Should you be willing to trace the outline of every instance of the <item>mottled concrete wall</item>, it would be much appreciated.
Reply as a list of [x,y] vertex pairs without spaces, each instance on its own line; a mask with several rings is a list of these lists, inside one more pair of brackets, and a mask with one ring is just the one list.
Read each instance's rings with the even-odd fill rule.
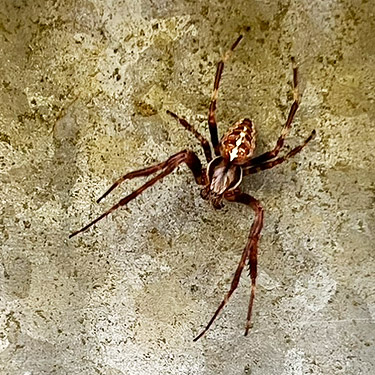
[[[374,191],[375,168],[374,83],[375,72],[374,1],[186,1],[112,1],[96,0],[42,1],[3,0],[0,5],[0,155],[1,161],[0,374],[127,374],[262,374],[375,374]],[[290,162],[245,180],[243,188],[261,200],[265,208],[265,225],[259,251],[259,283],[254,312],[254,326],[248,338],[243,337],[250,282],[245,275],[237,292],[206,337],[194,344],[191,340],[207,322],[227,290],[254,217],[248,208],[230,204],[218,213],[203,201],[189,171],[184,167],[85,234],[68,241],[68,234],[98,215],[142,182],[132,180],[99,205],[94,202],[118,175],[164,159],[187,146],[202,155],[196,140],[164,112],[169,109],[179,113],[207,135],[206,117],[217,61],[236,36],[251,27],[225,71],[220,92],[218,115],[221,133],[237,119],[249,115],[258,127],[258,153],[271,148],[275,143],[292,101],[290,56],[295,55],[300,65],[303,100],[287,143],[287,150],[300,143],[315,128],[318,134],[314,141]]]

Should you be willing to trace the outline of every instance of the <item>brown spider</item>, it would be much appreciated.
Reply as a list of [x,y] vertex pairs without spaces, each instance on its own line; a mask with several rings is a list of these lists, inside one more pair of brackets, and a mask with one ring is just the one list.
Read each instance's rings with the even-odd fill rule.
[[117,180],[96,202],[99,202],[124,181],[138,177],[148,176],[160,171],[157,175],[129,195],[123,198],[115,205],[83,228],[71,234],[69,238],[85,231],[93,225],[120,207],[125,205],[138,196],[145,190],[175,170],[180,164],[185,163],[190,168],[198,185],[203,186],[201,193],[202,198],[210,201],[215,209],[223,208],[223,200],[240,203],[250,206],[255,212],[255,219],[251,227],[247,242],[236,270],[229,290],[206,327],[194,340],[195,342],[206,333],[237,287],[243,270],[248,260],[251,282],[251,292],[245,328],[245,337],[251,327],[251,316],[255,293],[257,270],[257,255],[258,243],[263,223],[263,209],[259,201],[248,194],[241,191],[239,187],[243,177],[264,170],[272,168],[297,154],[315,136],[315,129],[311,134],[302,144],[296,147],[283,156],[276,158],[291,127],[292,121],[299,105],[297,69],[294,59],[292,57],[293,69],[294,100],[285,124],[274,148],[270,151],[252,158],[255,147],[255,131],[252,121],[246,118],[238,121],[230,127],[219,143],[215,114],[220,80],[223,72],[224,65],[242,38],[241,34],[218,64],[214,84],[214,88],[209,109],[208,121],[212,145],[216,157],[212,159],[210,143],[184,119],[169,111],[166,112],[171,115],[200,141],[208,164],[207,168],[203,168],[198,156],[190,150],[183,150],[173,155],[165,161],[150,167],[128,173]]

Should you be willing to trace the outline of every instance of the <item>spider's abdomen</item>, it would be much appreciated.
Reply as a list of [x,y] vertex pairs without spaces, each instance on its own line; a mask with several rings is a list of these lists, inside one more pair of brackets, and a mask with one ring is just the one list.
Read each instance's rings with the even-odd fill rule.
[[220,145],[220,151],[223,158],[228,160],[233,164],[239,165],[243,164],[251,158],[255,148],[255,130],[253,124],[250,119],[245,118],[245,119],[240,120],[230,127],[228,131],[221,140]]

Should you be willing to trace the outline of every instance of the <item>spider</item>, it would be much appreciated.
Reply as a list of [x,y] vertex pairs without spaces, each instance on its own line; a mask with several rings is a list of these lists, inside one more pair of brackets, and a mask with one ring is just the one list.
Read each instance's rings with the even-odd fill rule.
[[251,281],[251,289],[244,334],[247,335],[252,325],[251,319],[256,287],[258,244],[263,223],[264,210],[260,202],[249,194],[242,192],[239,186],[244,176],[252,174],[275,167],[300,152],[315,135],[315,129],[302,144],[294,148],[283,156],[277,157],[287,135],[291,127],[292,121],[299,106],[298,77],[298,69],[292,57],[294,98],[287,120],[273,149],[253,158],[255,146],[255,131],[252,121],[247,118],[242,119],[233,124],[219,142],[215,112],[220,82],[225,64],[243,37],[241,34],[218,63],[208,115],[208,122],[212,146],[215,155],[213,159],[209,142],[183,118],[168,110],[167,113],[177,120],[181,125],[195,136],[202,146],[207,163],[207,167],[203,168],[200,160],[196,154],[189,150],[183,150],[173,155],[161,163],[139,170],[128,173],[116,180],[110,188],[97,200],[98,203],[124,181],[138,177],[144,177],[160,172],[132,193],[122,199],[107,211],[82,228],[70,234],[69,239],[86,230],[119,208],[125,205],[137,197],[147,189],[174,171],[180,164],[185,163],[192,172],[197,184],[202,186],[201,193],[202,198],[211,202],[215,209],[223,208],[223,200],[244,204],[251,207],[255,213],[255,218],[252,224],[246,245],[243,251],[229,289],[207,325],[193,341],[198,340],[207,332],[238,286],[241,274],[248,262],[249,274]]

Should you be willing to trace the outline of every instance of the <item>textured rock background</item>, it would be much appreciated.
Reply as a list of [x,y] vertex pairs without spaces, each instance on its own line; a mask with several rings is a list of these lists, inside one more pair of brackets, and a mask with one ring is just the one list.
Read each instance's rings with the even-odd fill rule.
[[[375,72],[374,1],[201,1],[101,0],[37,1],[3,0],[0,5],[0,81],[1,235],[0,282],[0,374],[104,374],[108,375],[163,374],[375,374],[374,192],[375,169],[374,82]],[[248,208],[230,204],[217,213],[204,200],[185,166],[130,204],[79,237],[70,240],[66,237],[143,182],[138,180],[128,183],[99,205],[94,202],[115,179],[126,172],[160,161],[188,146],[202,155],[196,140],[164,112],[169,109],[185,117],[203,133],[208,134],[206,119],[216,66],[221,55],[248,26],[250,30],[225,70],[219,100],[218,118],[221,132],[240,117],[250,116],[258,127],[258,153],[274,146],[292,101],[290,55],[297,56],[304,91],[303,100],[287,143],[287,149],[298,144],[315,128],[318,136],[302,153],[286,164],[247,179],[242,188],[262,200],[266,213],[259,257],[259,283],[251,335],[242,337],[249,295],[249,280],[245,275],[231,301],[206,337],[194,344],[191,339],[205,325],[226,292],[247,237],[253,215]]]

